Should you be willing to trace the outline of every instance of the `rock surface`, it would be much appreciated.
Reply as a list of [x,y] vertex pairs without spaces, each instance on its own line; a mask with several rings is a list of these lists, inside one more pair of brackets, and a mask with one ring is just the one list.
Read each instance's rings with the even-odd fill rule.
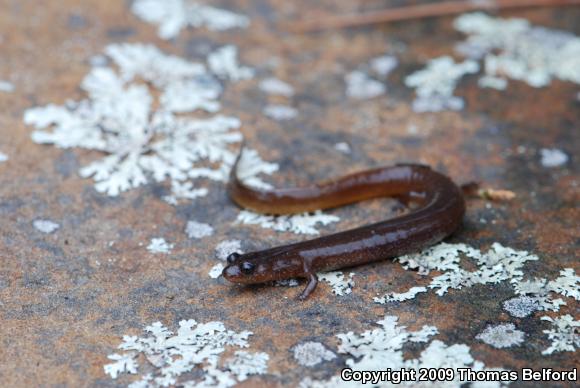
[[[112,42],[146,42],[191,61],[200,61],[214,48],[229,43],[238,47],[242,63],[255,69],[256,77],[227,86],[221,101],[223,111],[242,120],[241,132],[264,160],[279,163],[281,169],[268,179],[276,185],[318,180],[369,167],[400,162],[424,162],[450,175],[457,182],[479,181],[490,187],[512,190],[518,196],[512,202],[469,201],[463,229],[447,240],[487,250],[493,242],[538,255],[542,260],[526,265],[531,276],[554,279],[563,268],[578,268],[580,170],[576,160],[580,146],[577,85],[559,81],[539,90],[513,80],[506,91],[479,88],[475,76],[463,79],[455,93],[465,99],[464,111],[416,114],[412,109],[413,92],[404,86],[404,77],[424,65],[429,58],[451,53],[458,38],[451,18],[429,19],[368,28],[300,35],[284,32],[279,23],[328,12],[344,13],[384,6],[378,2],[326,1],[314,6],[311,1],[241,1],[236,10],[251,18],[247,29],[227,31],[185,28],[175,40],[160,39],[155,28],[132,15],[126,1],[57,1],[40,5],[34,1],[0,0],[0,79],[9,79],[15,90],[0,94],[0,150],[10,157],[0,165],[0,373],[4,386],[123,386],[135,380],[126,374],[113,381],[102,369],[125,334],[140,335],[144,327],[159,320],[174,330],[180,320],[219,321],[234,331],[252,330],[251,351],[268,353],[268,374],[247,379],[245,386],[296,386],[305,376],[324,380],[338,374],[348,356],[340,354],[313,369],[297,364],[291,349],[301,343],[315,340],[336,351],[336,334],[368,330],[387,313],[414,331],[428,324],[439,328],[437,339],[449,344],[466,343],[473,357],[488,366],[516,370],[524,367],[565,369],[577,366],[574,352],[541,354],[551,343],[543,332],[551,326],[539,316],[577,314],[578,304],[570,297],[558,313],[536,312],[521,318],[509,316],[502,304],[516,296],[507,282],[449,291],[443,298],[431,292],[406,302],[378,305],[372,298],[389,290],[402,292],[421,282],[418,274],[389,261],[355,268],[353,293],[339,297],[323,282],[308,301],[296,302],[297,287],[237,287],[207,274],[218,261],[214,248],[223,240],[241,240],[244,252],[308,238],[234,223],[239,210],[227,197],[223,183],[203,182],[212,194],[173,206],[163,201],[168,183],[152,183],[111,198],[95,191],[92,180],[79,177],[78,170],[94,159],[98,152],[41,145],[31,141],[32,128],[22,122],[26,108],[84,98],[79,85],[90,68],[91,59]],[[345,92],[344,75],[384,53],[396,54],[399,65],[389,76],[386,94],[367,100],[349,99]],[[383,199],[334,210],[341,222],[319,227],[323,235],[396,215],[396,201]],[[579,8],[521,10],[500,15],[523,17],[536,24],[578,33]],[[526,335],[520,346],[497,349],[475,339],[488,325],[513,324]],[[259,90],[259,80],[272,76],[293,86],[294,96],[267,95]],[[291,104],[299,114],[290,121],[274,121],[261,113],[267,104]],[[541,165],[541,150],[556,148],[570,156],[566,164],[550,169]],[[212,225],[214,234],[191,240],[184,231],[190,219]],[[169,253],[157,254],[146,249],[153,238],[164,238],[171,246]],[[50,235],[34,229],[33,220],[49,219],[61,226]],[[350,153],[336,151],[334,144],[347,142]]]

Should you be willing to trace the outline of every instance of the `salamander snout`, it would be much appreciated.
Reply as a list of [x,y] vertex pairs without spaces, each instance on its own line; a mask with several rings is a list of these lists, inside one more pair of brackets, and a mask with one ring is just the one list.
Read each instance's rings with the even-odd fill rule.
[[236,262],[230,262],[228,256],[228,263],[231,263],[223,270],[222,274],[224,278],[231,282],[240,283],[252,283],[252,276],[255,272],[256,266],[254,263],[248,261]]
[[231,282],[235,282],[241,275],[241,271],[238,265],[231,264],[233,265],[229,265],[223,270],[222,275],[224,278]]

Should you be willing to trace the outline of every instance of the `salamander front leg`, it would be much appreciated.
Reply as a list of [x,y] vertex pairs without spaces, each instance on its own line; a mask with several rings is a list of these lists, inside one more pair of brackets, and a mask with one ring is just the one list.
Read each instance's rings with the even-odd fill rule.
[[315,273],[313,272],[307,272],[306,275],[308,280],[308,284],[299,296],[298,299],[301,300],[305,300],[315,289],[318,283],[318,279]]

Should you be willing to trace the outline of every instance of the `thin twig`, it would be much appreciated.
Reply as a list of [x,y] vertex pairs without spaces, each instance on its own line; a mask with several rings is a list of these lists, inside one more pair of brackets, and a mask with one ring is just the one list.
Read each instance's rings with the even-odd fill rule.
[[460,186],[464,196],[469,197],[478,198],[486,200],[495,201],[509,201],[516,198],[516,194],[512,191],[503,189],[481,188],[479,182],[470,182]]
[[472,0],[470,1],[447,1],[436,3],[407,6],[351,15],[324,17],[311,20],[294,22],[286,27],[288,31],[295,32],[311,32],[329,29],[338,29],[414,19],[452,15],[470,11],[485,10],[499,10],[521,8],[565,6],[580,5],[580,0]]
[[515,198],[516,194],[512,191],[508,190],[485,188],[487,189],[482,189],[477,192],[478,196],[483,199],[502,202],[503,201],[509,201]]

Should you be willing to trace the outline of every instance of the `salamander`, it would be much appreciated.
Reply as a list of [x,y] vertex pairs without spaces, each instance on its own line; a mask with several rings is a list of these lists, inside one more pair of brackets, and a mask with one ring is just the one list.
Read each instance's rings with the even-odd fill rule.
[[411,202],[419,204],[415,209],[406,214],[379,222],[305,241],[242,254],[236,252],[229,255],[222,276],[229,281],[238,284],[254,284],[293,278],[306,278],[308,282],[298,299],[305,299],[315,290],[318,281],[316,273],[350,267],[395,257],[414,252],[441,241],[460,227],[465,211],[465,202],[462,191],[451,179],[425,165],[413,164],[403,164],[366,170],[312,185],[291,188],[257,189],[244,184],[238,177],[238,165],[242,155],[243,148],[232,168],[228,184],[229,197],[239,206],[256,212],[280,215],[334,208],[377,197],[395,197],[407,205]]

